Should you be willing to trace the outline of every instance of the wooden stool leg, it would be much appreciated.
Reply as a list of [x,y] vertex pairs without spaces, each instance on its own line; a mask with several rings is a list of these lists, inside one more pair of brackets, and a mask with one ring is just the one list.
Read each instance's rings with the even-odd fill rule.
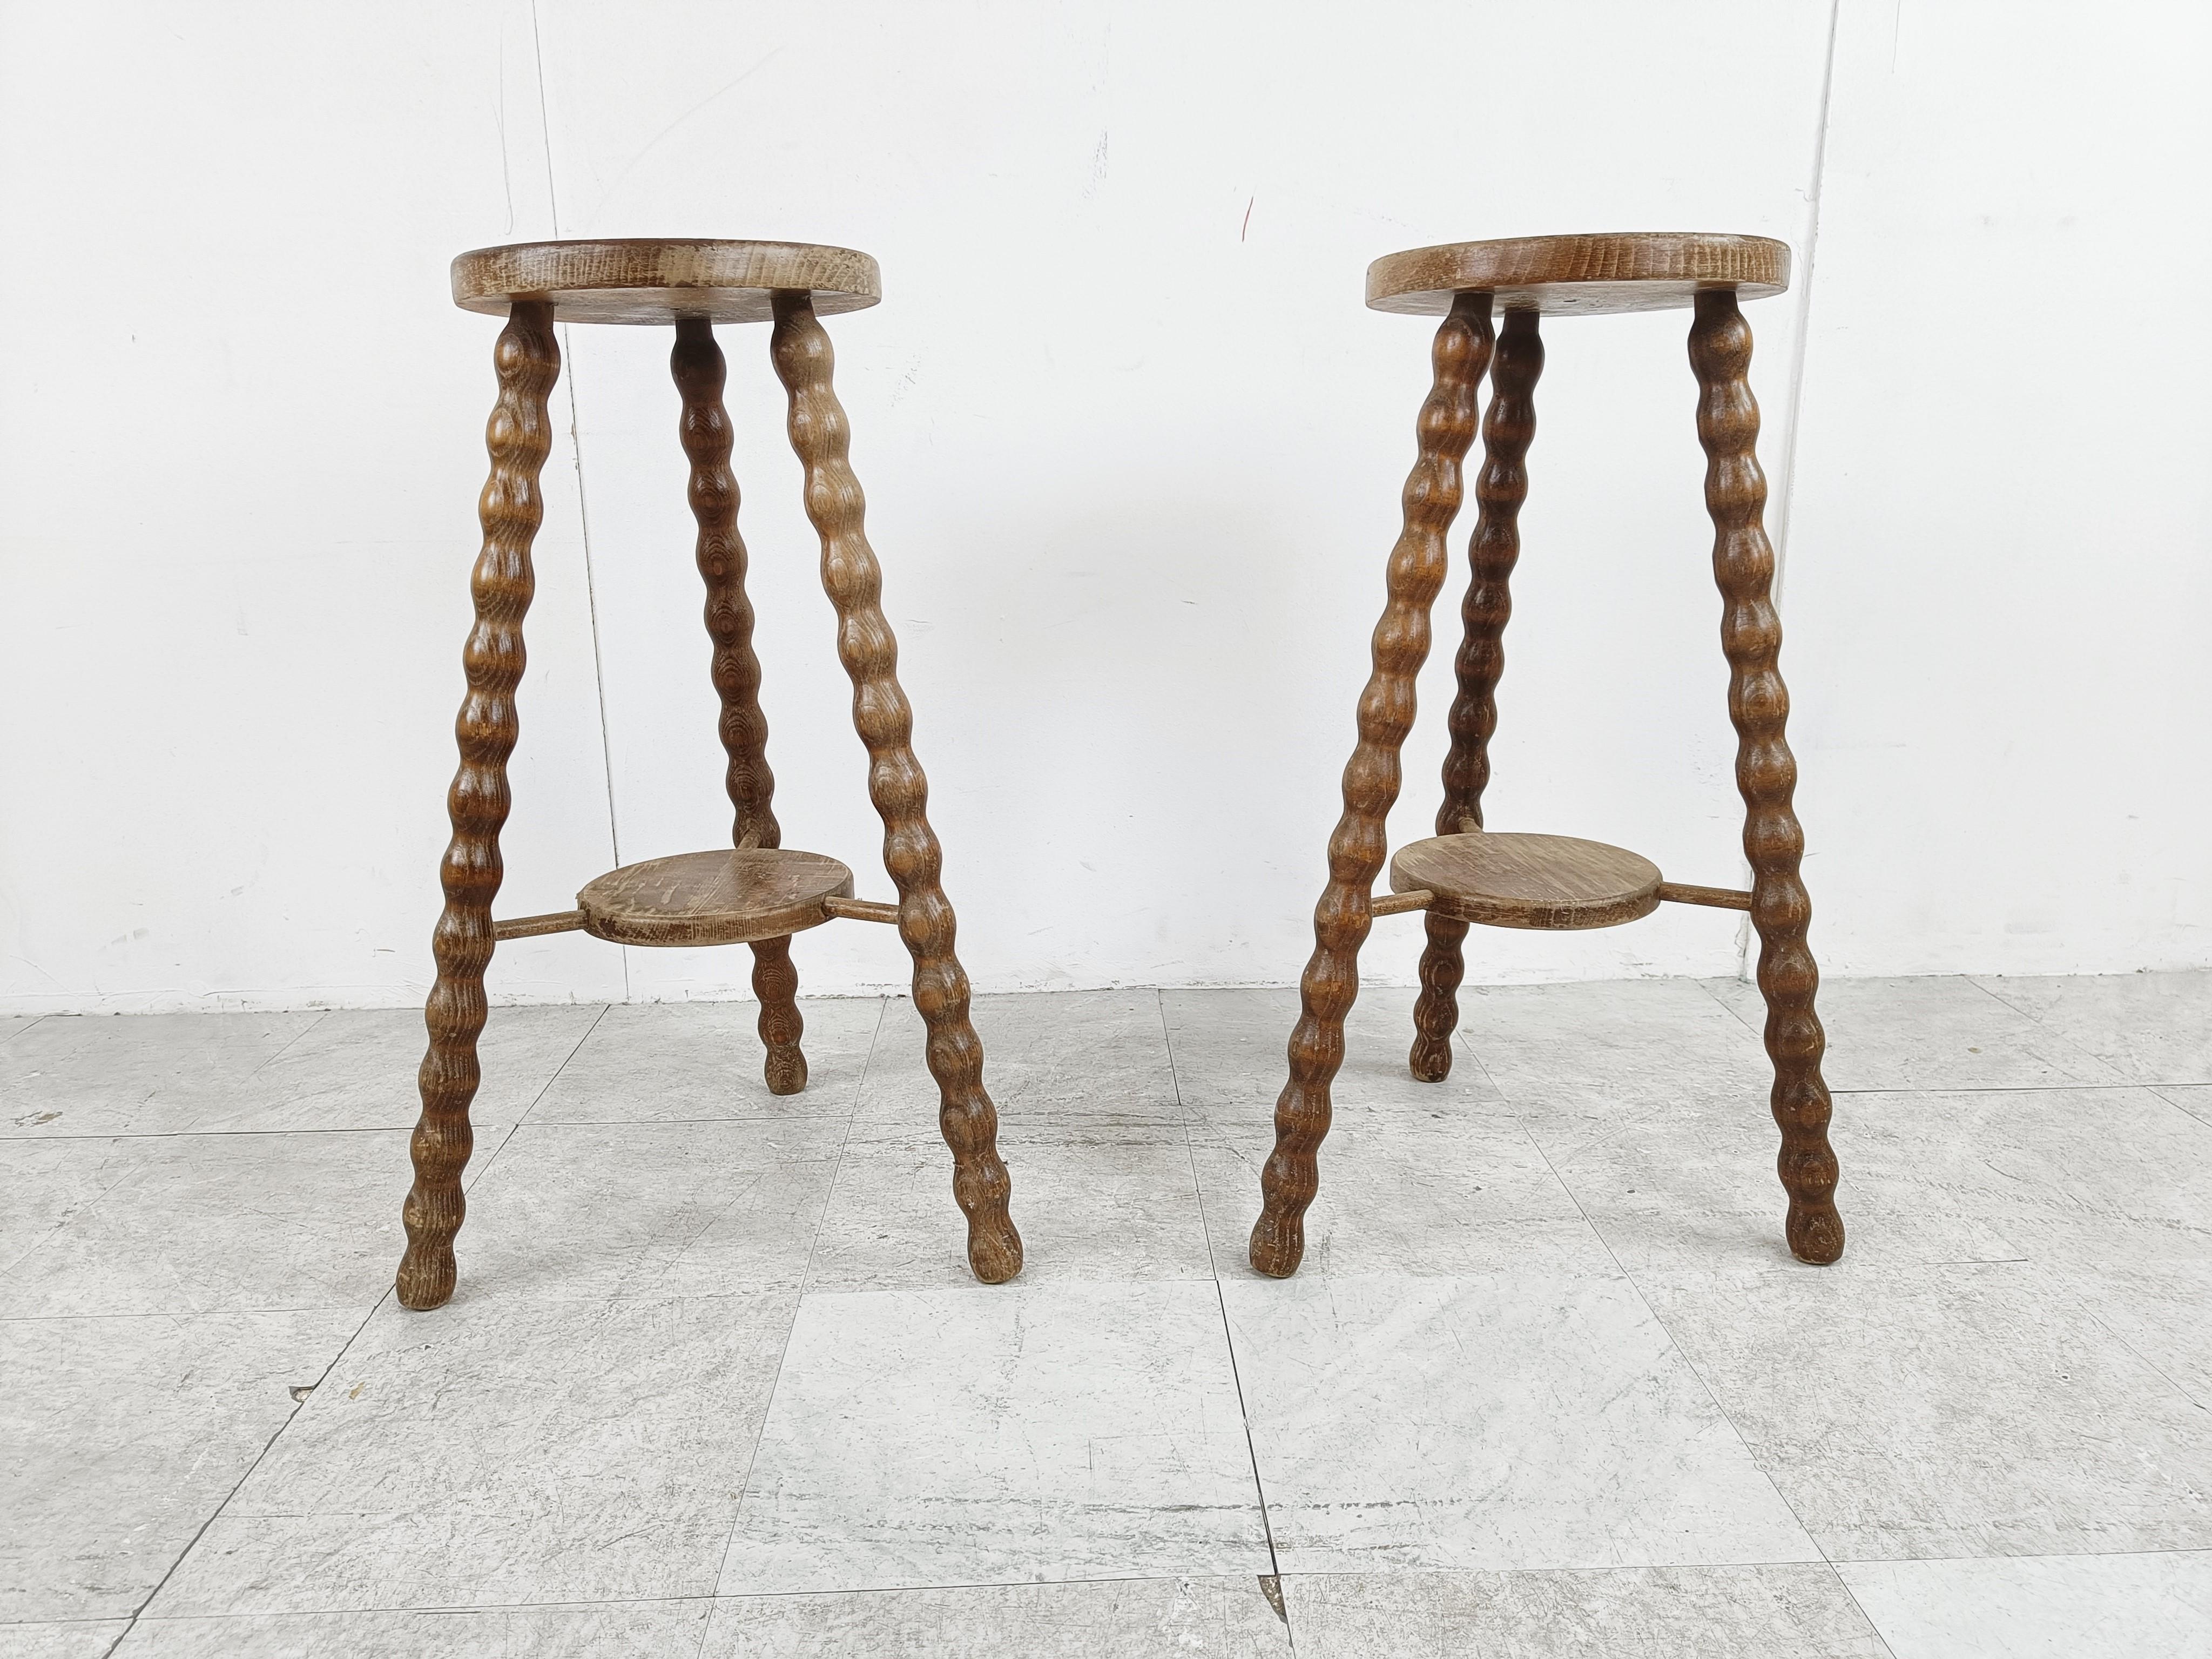
[[[708,319],[680,319],[671,359],[672,374],[683,399],[680,437],[691,465],[688,499],[697,524],[696,561],[707,589],[705,622],[713,645],[712,678],[721,701],[720,734],[727,755],[726,789],[734,808],[733,843],[741,848],[778,848],[781,829],[772,810],[775,778],[764,756],[768,726],[757,697],[763,673],[751,644],[754,615],[744,589],[749,556],[736,527],[739,493],[729,465],[732,438],[722,400],[726,364]],[[767,1048],[765,1079],[770,1093],[784,1097],[804,1090],[808,1073],[800,1044],[804,1023],[796,1002],[798,975],[790,958],[790,935],[754,942],[752,985],[759,1003],[758,1031]]]
[[415,1177],[402,1212],[408,1242],[396,1279],[398,1300],[410,1310],[434,1309],[450,1298],[456,1274],[453,1245],[465,1213],[461,1177],[473,1147],[468,1109],[481,1080],[476,1045],[487,1016],[483,977],[495,949],[491,908],[503,874],[497,839],[511,806],[506,769],[519,733],[514,694],[526,663],[521,625],[535,589],[530,550],[544,512],[538,481],[552,445],[546,404],[561,367],[550,304],[518,301],[495,349],[500,393],[486,432],[492,470],[478,505],[483,544],[471,580],[476,617],[463,654],[468,690],[455,726],[461,763],[447,798],[453,835],[441,866],[445,905],[432,940],[438,977],[425,1009],[430,1042],[418,1076],[422,1109],[410,1144]]
[[1388,605],[1372,638],[1372,672],[1358,705],[1358,743],[1342,777],[1344,811],[1329,844],[1330,878],[1315,913],[1316,946],[1302,979],[1302,1012],[1288,1044],[1289,1078],[1275,1111],[1276,1144],[1262,1171],[1263,1211],[1251,1234],[1249,1258],[1257,1272],[1280,1279],[1296,1272],[1304,1250],[1303,1217],[1318,1190],[1317,1152],[1331,1122],[1330,1084],[1343,1058],[1343,1024],[1358,992],[1358,953],[1371,926],[1371,887],[1387,854],[1387,817],[1401,787],[1400,749],[1415,716],[1415,678],[1429,651],[1431,610],[1449,567],[1447,532],[1462,501],[1461,464],[1474,436],[1478,390],[1493,344],[1488,294],[1462,295],[1438,331],[1432,350],[1433,385],[1417,422],[1418,458],[1403,492],[1403,527],[1388,565]]
[[940,884],[941,849],[926,817],[927,781],[911,748],[912,710],[896,678],[896,643],[880,603],[880,568],[863,531],[864,496],[848,462],[849,424],[831,385],[835,355],[805,291],[777,292],[770,354],[789,398],[789,435],[804,468],[806,511],[821,539],[823,581],[837,613],[839,653],[854,686],[854,726],[870,753],[870,795],[884,823],[884,862],[899,895],[899,931],[915,961],[914,998],[927,1028],[927,1063],[941,1091],[940,1128],[955,1159],[954,1194],[969,1223],[968,1258],[976,1278],[989,1284],[1012,1279],[1022,1265],[1022,1243],[1008,1213],[1011,1180],[995,1147],[997,1114],[981,1081],[982,1051],[969,1016],[969,982],[954,951],[956,919]]
[[1739,738],[1737,781],[1747,811],[1743,844],[1754,873],[1750,915],[1762,940],[1757,979],[1769,1009],[1764,1038],[1776,1073],[1771,1106],[1783,1138],[1778,1171],[1790,1198],[1785,1234],[1793,1253],[1808,1263],[1832,1263],[1842,1255],[1845,1232],[1832,1200],[1838,1168],[1826,1136],[1832,1103],[1820,1069],[1826,1038],[1814,1006],[1819,972],[1805,940],[1812,907],[1799,873],[1803,837],[1791,803],[1797,769],[1784,734],[1790,699],[1778,666],[1782,630],[1770,594],[1775,559],[1761,522],[1766,485],[1754,454],[1759,411],[1746,380],[1753,341],[1732,290],[1698,293],[1688,349],[1700,391],[1697,429],[1708,459],[1705,495],[1716,529],[1713,567],[1724,601],[1723,645],[1731,669],[1729,708]]
[[[1501,637],[1511,612],[1510,579],[1520,550],[1516,517],[1527,494],[1526,454],[1535,434],[1533,395],[1545,359],[1535,311],[1509,311],[1498,333],[1491,369],[1492,397],[1482,422],[1484,463],[1474,486],[1480,516],[1470,544],[1471,581],[1462,605],[1463,641],[1456,659],[1457,688],[1449,719],[1452,744],[1443,769],[1443,798],[1436,822],[1436,834],[1446,836],[1482,828],[1481,797],[1491,774],[1486,745],[1498,724],[1495,694],[1504,665]],[[1463,974],[1462,945],[1469,924],[1431,910],[1425,916],[1426,942],[1420,963],[1410,1070],[1418,1080],[1440,1083],[1450,1074],[1458,1016],[1455,994]]]

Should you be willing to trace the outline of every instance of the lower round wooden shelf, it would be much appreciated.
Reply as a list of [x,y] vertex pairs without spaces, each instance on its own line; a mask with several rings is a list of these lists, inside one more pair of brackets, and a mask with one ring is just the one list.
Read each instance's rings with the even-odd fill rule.
[[684,854],[626,866],[592,880],[576,896],[585,932],[615,943],[653,946],[701,946],[774,939],[821,925],[830,919],[823,906],[827,899],[852,896],[854,877],[848,866],[826,856],[792,849],[736,849]]
[[1649,860],[1623,848],[1585,840],[1547,835],[1478,832],[1426,839],[1407,845],[1391,861],[1390,879],[1393,892],[1430,890],[1430,912],[1483,925],[1540,930],[1571,930],[1614,926],[1647,915],[1658,907],[1662,872]]

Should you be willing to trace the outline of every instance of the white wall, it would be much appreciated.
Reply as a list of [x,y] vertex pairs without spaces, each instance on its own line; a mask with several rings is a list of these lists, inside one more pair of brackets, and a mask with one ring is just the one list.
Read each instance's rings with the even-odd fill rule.
[[[2202,9],[2118,5],[2085,33],[2069,8],[1841,0],[1808,0],[1648,3],[1338,5],[473,3],[0,6],[0,310],[10,338],[0,398],[0,1009],[402,1004],[424,989],[495,325],[450,307],[444,264],[464,247],[553,235],[765,235],[862,246],[884,264],[885,303],[831,325],[969,968],[981,988],[1289,981],[1300,968],[1426,364],[1426,326],[1360,307],[1368,259],[1429,241],[1563,229],[1719,228],[1788,239],[1810,281],[1752,310],[1778,525],[1790,483],[1784,602],[1819,950],[1831,972],[2117,969],[2212,962],[2201,848],[2208,801],[2207,325],[2190,280],[2207,253]],[[1550,332],[1490,820],[1631,844],[1686,881],[1736,880],[1738,819],[1680,314],[1562,322]],[[501,912],[554,909],[611,862],[718,845],[728,831],[663,332],[569,330]],[[890,895],[762,329],[724,331],[785,844],[836,854]],[[492,982],[503,999],[712,996],[742,988],[749,953],[625,951],[569,935],[503,947]],[[1737,970],[1730,918],[1671,909],[1636,927],[1565,938],[1474,934],[1475,978]],[[809,991],[902,983],[906,964],[889,930],[836,927],[800,942]],[[1450,682],[1448,648],[1431,663],[1395,838],[1427,833]],[[1408,979],[1419,922],[1379,924],[1367,971]]]

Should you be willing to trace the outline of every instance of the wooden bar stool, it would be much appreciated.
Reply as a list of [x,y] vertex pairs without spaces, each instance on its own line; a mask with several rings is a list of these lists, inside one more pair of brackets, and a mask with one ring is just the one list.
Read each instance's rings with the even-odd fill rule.
[[[453,835],[441,868],[446,904],[433,939],[438,975],[426,1009],[430,1042],[420,1074],[422,1114],[411,1143],[415,1179],[403,1210],[408,1244],[396,1279],[399,1301],[415,1310],[441,1305],[455,1286],[454,1239],[465,1217],[461,1176],[472,1148],[469,1108],[480,1080],[476,1042],[487,1018],[483,976],[496,940],[578,929],[610,941],[647,946],[750,943],[769,1091],[797,1093],[806,1079],[790,936],[839,917],[896,925],[914,960],[913,996],[927,1027],[927,1060],[941,1092],[940,1127],[954,1158],[953,1195],[968,1219],[968,1261],[980,1280],[1002,1283],[1020,1271],[1022,1243],[1008,1214],[1010,1177],[995,1149],[996,1111],[981,1083],[981,1048],[969,1018],[969,983],[954,951],[955,917],[940,884],[940,847],[926,817],[927,781],[911,748],[911,709],[896,677],[896,642],[879,603],[880,568],[863,531],[863,493],[848,462],[848,419],[832,388],[833,350],[817,316],[872,307],[881,295],[876,261],[848,249],[773,242],[653,240],[539,243],[476,250],[453,261],[451,286],[458,306],[508,319],[495,349],[499,395],[487,429],[491,472],[478,507],[484,542],[471,579],[477,619],[463,653],[468,690],[456,724],[461,763],[448,799]],[[503,873],[497,840],[510,808],[506,767],[518,735],[515,690],[526,664],[521,626],[534,589],[530,550],[544,514],[538,480],[552,442],[547,402],[560,370],[555,322],[674,325],[672,370],[682,404],[680,436],[690,465],[690,493],[734,817],[733,848],[629,865],[585,884],[574,911],[495,922],[490,911]],[[821,540],[823,580],[837,613],[838,651],[853,682],[854,724],[869,755],[869,793],[884,823],[884,861],[899,896],[896,905],[854,900],[852,872],[832,858],[780,848],[745,577],[716,324],[771,320],[770,359],[789,396],[788,435],[804,466],[805,510]]]
[[[1774,557],[1761,522],[1766,485],[1753,453],[1759,415],[1747,380],[1752,339],[1738,303],[1785,290],[1789,249],[1771,239],[1719,234],[1638,234],[1540,237],[1435,246],[1388,256],[1369,267],[1366,301],[1372,309],[1444,317],[1433,344],[1434,385],[1417,421],[1419,455],[1403,494],[1404,526],[1388,566],[1388,605],[1372,639],[1372,674],[1358,702],[1358,744],[1343,776],[1344,811],[1329,845],[1330,878],[1315,914],[1316,946],[1302,978],[1302,998],[1249,1259],[1261,1273],[1286,1278],[1300,1265],[1304,1214],[1318,1191],[1317,1151],[1331,1124],[1330,1085],[1343,1060],[1343,1022],[1358,994],[1358,955],[1375,915],[1425,910],[1427,933],[1409,1066],[1417,1079],[1439,1082],[1449,1074],[1468,924],[1552,930],[1613,926],[1648,915],[1664,901],[1748,911],[1761,939],[1758,979],[1765,1000],[1790,1248],[1802,1261],[1825,1265],[1841,1256],[1845,1236],[1832,1200],[1838,1170],[1826,1136],[1832,1103],[1819,1069],[1826,1039],[1814,1006],[1818,974],[1806,942],[1811,906],[1799,873],[1803,836],[1791,805],[1796,767],[1784,735],[1789,699],[1778,667],[1780,627],[1770,595]],[[1481,811],[1510,596],[1542,350],[1539,317],[1693,307],[1689,342],[1723,618],[1751,891],[1675,884],[1633,852],[1570,837],[1486,832]],[[1415,678],[1430,647],[1430,611],[1448,570],[1445,536],[1462,503],[1462,465],[1475,431],[1477,392],[1486,371],[1492,374],[1464,624],[1436,837],[1405,847],[1390,863],[1391,896],[1370,896],[1386,852],[1386,817],[1401,789],[1400,749],[1415,716]],[[1504,314],[1493,342],[1492,309]]]

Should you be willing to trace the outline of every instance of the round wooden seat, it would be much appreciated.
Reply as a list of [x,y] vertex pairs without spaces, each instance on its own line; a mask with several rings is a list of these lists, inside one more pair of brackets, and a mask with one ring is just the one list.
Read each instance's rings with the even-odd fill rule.
[[781,938],[827,922],[826,900],[852,896],[854,875],[843,863],[823,855],[793,850],[744,848],[684,854],[623,866],[587,884],[576,896],[586,933],[616,943],[653,946],[701,946]]
[[844,313],[874,306],[881,297],[878,262],[865,253],[839,247],[769,241],[647,239],[557,241],[503,246],[464,252],[451,263],[453,301],[464,309],[504,316],[517,300],[550,302],[556,321],[664,325],[690,318],[731,324],[769,320],[775,292],[806,290],[818,315]]
[[1460,293],[1488,291],[1498,311],[1531,310],[1546,314],[1599,314],[1688,307],[1700,289],[1730,289],[1743,301],[1784,292],[1790,277],[1790,250],[1784,243],[1763,237],[1706,233],[1626,233],[1531,237],[1444,245],[1394,253],[1374,261],[1367,273],[1366,303],[1372,309],[1410,314],[1443,315]]
[[1477,832],[1425,839],[1405,847],[1390,863],[1393,892],[1431,891],[1430,912],[1488,926],[1547,930],[1582,929],[1613,926],[1651,914],[1660,902],[1661,871],[1650,861],[1626,849],[1581,839],[1547,835]]

